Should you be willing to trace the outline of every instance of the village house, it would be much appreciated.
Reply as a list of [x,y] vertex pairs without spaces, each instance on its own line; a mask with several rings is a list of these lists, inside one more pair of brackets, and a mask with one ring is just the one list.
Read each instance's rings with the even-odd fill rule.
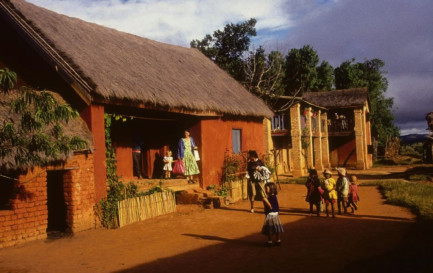
[[[33,181],[25,187],[39,192],[29,199],[19,200],[15,197],[6,201],[14,204],[13,208],[4,205],[0,210],[0,231],[2,239],[0,247],[19,243],[28,240],[46,237],[47,221],[47,193],[50,179],[63,184],[63,194],[60,189],[56,194],[67,198],[63,201],[67,206],[64,228],[72,232],[95,226],[94,215],[88,216],[90,208],[106,195],[105,115],[120,116],[127,122],[114,122],[111,128],[111,134],[116,153],[118,175],[126,179],[133,178],[132,149],[137,136],[143,141],[142,152],[142,170],[145,177],[153,177],[158,170],[157,160],[170,148],[176,156],[177,142],[182,136],[185,129],[189,129],[198,146],[201,159],[199,163],[200,173],[198,180],[202,188],[220,183],[225,154],[253,149],[264,155],[269,148],[270,136],[270,124],[268,119],[274,115],[264,102],[250,93],[198,50],[165,44],[59,14],[20,0],[0,0],[0,67],[7,67],[19,75],[17,86],[27,86],[41,90],[50,90],[61,95],[66,102],[79,111],[81,117],[91,134],[92,148],[83,154],[73,156],[57,169],[35,167],[26,174],[20,174],[15,182],[20,186],[23,181]],[[69,216],[81,219],[82,224],[78,227],[75,220],[69,220]],[[79,202],[86,199],[86,207],[81,208]],[[27,214],[26,207],[32,208],[31,214]],[[80,178],[84,173],[92,178]],[[69,214],[70,207],[75,213]]]
[[314,168],[321,171],[325,168],[338,167],[344,167],[360,169],[367,169],[372,167],[372,155],[367,148],[371,145],[371,134],[370,129],[368,91],[364,88],[353,88],[355,89],[336,90],[325,92],[306,92],[299,98],[280,96],[280,105],[290,105],[286,109],[275,114],[272,120],[271,131],[273,146],[279,173],[290,172],[296,177],[306,175],[309,168]]
[[[66,232],[75,232],[95,227],[94,205],[95,201],[93,162],[93,138],[86,124],[80,117],[62,124],[64,136],[70,137],[74,136],[79,137],[87,142],[87,149],[75,151],[68,156],[64,156],[55,162],[46,155],[41,155],[52,164],[46,167],[32,165],[28,166],[14,159],[17,152],[17,147],[12,147],[12,153],[2,158],[0,178],[0,248],[40,238],[47,238],[47,233]],[[4,121],[19,123],[20,117],[11,110],[7,102],[18,97],[19,90],[11,90],[1,96],[0,123],[4,125]],[[58,94],[50,92],[61,105],[66,103]],[[49,129],[45,129],[45,133],[49,133]]]

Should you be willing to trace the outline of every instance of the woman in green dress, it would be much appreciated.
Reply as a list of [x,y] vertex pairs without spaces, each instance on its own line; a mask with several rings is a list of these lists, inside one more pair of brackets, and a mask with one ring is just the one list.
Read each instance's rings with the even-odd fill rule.
[[195,183],[193,176],[200,173],[194,154],[194,150],[196,150],[199,148],[195,144],[194,139],[190,135],[189,130],[184,130],[184,137],[179,140],[178,147],[178,152],[177,157],[183,161],[185,168],[185,175],[187,178],[189,183]]

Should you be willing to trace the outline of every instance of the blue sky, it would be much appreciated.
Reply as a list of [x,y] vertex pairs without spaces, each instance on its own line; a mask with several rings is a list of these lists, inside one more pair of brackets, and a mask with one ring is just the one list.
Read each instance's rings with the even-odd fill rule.
[[285,55],[292,48],[299,48],[307,44],[311,44],[318,53],[321,60],[325,60],[335,67],[347,60],[353,58],[360,62],[366,59],[380,58],[385,62],[389,86],[386,96],[394,98],[396,122],[402,134],[417,133],[426,133],[427,124],[424,117],[427,112],[433,111],[433,1],[428,0],[265,0],[135,0],[27,0],[27,1],[57,12],[162,42],[188,47],[191,39],[200,39],[218,29],[222,29],[226,23],[237,23],[253,17],[258,20],[256,27],[258,35],[253,41],[255,48],[263,44],[267,50],[278,49]]

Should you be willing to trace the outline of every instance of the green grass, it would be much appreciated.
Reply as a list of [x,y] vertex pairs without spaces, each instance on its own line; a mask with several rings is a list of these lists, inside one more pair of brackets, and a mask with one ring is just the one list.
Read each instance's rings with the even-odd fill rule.
[[433,221],[433,185],[428,184],[424,183],[412,182],[406,182],[398,180],[396,181],[391,181],[379,182],[377,183],[387,200],[387,203],[406,207],[412,210],[419,218],[421,220]]

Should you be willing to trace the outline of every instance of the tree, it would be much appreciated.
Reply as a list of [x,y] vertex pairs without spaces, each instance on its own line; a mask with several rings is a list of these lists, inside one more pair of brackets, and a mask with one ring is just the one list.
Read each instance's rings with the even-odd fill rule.
[[262,47],[260,47],[256,50],[250,51],[249,55],[246,59],[244,65],[245,78],[244,85],[249,91],[264,99],[267,104],[271,106],[278,96],[283,94],[284,90],[283,82],[282,82],[284,71],[283,69],[284,65],[284,59],[280,52],[274,51],[267,55]]
[[387,72],[381,69],[386,65],[382,60],[378,59],[367,60],[362,63],[355,63],[355,58],[342,63],[339,67],[335,69],[335,84],[338,89],[354,88],[367,87],[369,95],[371,109],[370,110],[370,116],[372,128],[372,132],[377,138],[382,145],[386,145],[389,140],[399,135],[399,129],[393,124],[394,116],[392,112],[393,103],[393,98],[386,98],[384,95],[388,87],[388,81],[384,75]]
[[356,59],[352,59],[342,63],[340,66],[335,69],[335,83],[336,89],[340,89],[357,88],[365,87],[369,84],[364,77],[363,64],[359,63],[354,63]]
[[218,30],[214,31],[213,35],[208,34],[201,40],[195,40],[191,41],[190,46],[199,50],[217,64],[221,68],[227,72],[233,77],[241,83],[245,78],[243,66],[243,61],[242,57],[249,49],[252,36],[256,36],[256,31],[255,26],[258,20],[252,18],[239,24],[227,24],[224,28],[224,30]]
[[[5,101],[6,97],[2,94],[3,98],[0,107],[4,107],[9,108],[10,116],[16,116],[16,118],[5,118],[2,125],[0,123],[0,156],[1,162],[0,167],[5,168],[9,168],[5,162],[11,162],[4,159],[12,157],[16,165],[24,168],[35,165],[42,166],[61,159],[68,155],[71,151],[81,149],[87,148],[87,142],[76,136],[68,136],[64,135],[62,127],[71,120],[78,117],[78,112],[72,109],[70,105],[59,103],[51,93],[46,91],[36,91],[25,87],[21,87],[18,97],[12,95],[10,101]],[[8,90],[13,88],[13,84],[7,86]]]
[[328,91],[332,89],[334,82],[334,68],[326,61],[322,61],[322,63],[316,68],[317,72],[317,78],[315,82],[315,84],[312,89],[312,91]]
[[319,62],[319,58],[317,52],[310,45],[306,45],[300,49],[291,49],[286,57],[286,68],[285,73],[286,95],[299,96],[308,90],[312,90],[316,86],[317,76],[317,70],[316,68]]

